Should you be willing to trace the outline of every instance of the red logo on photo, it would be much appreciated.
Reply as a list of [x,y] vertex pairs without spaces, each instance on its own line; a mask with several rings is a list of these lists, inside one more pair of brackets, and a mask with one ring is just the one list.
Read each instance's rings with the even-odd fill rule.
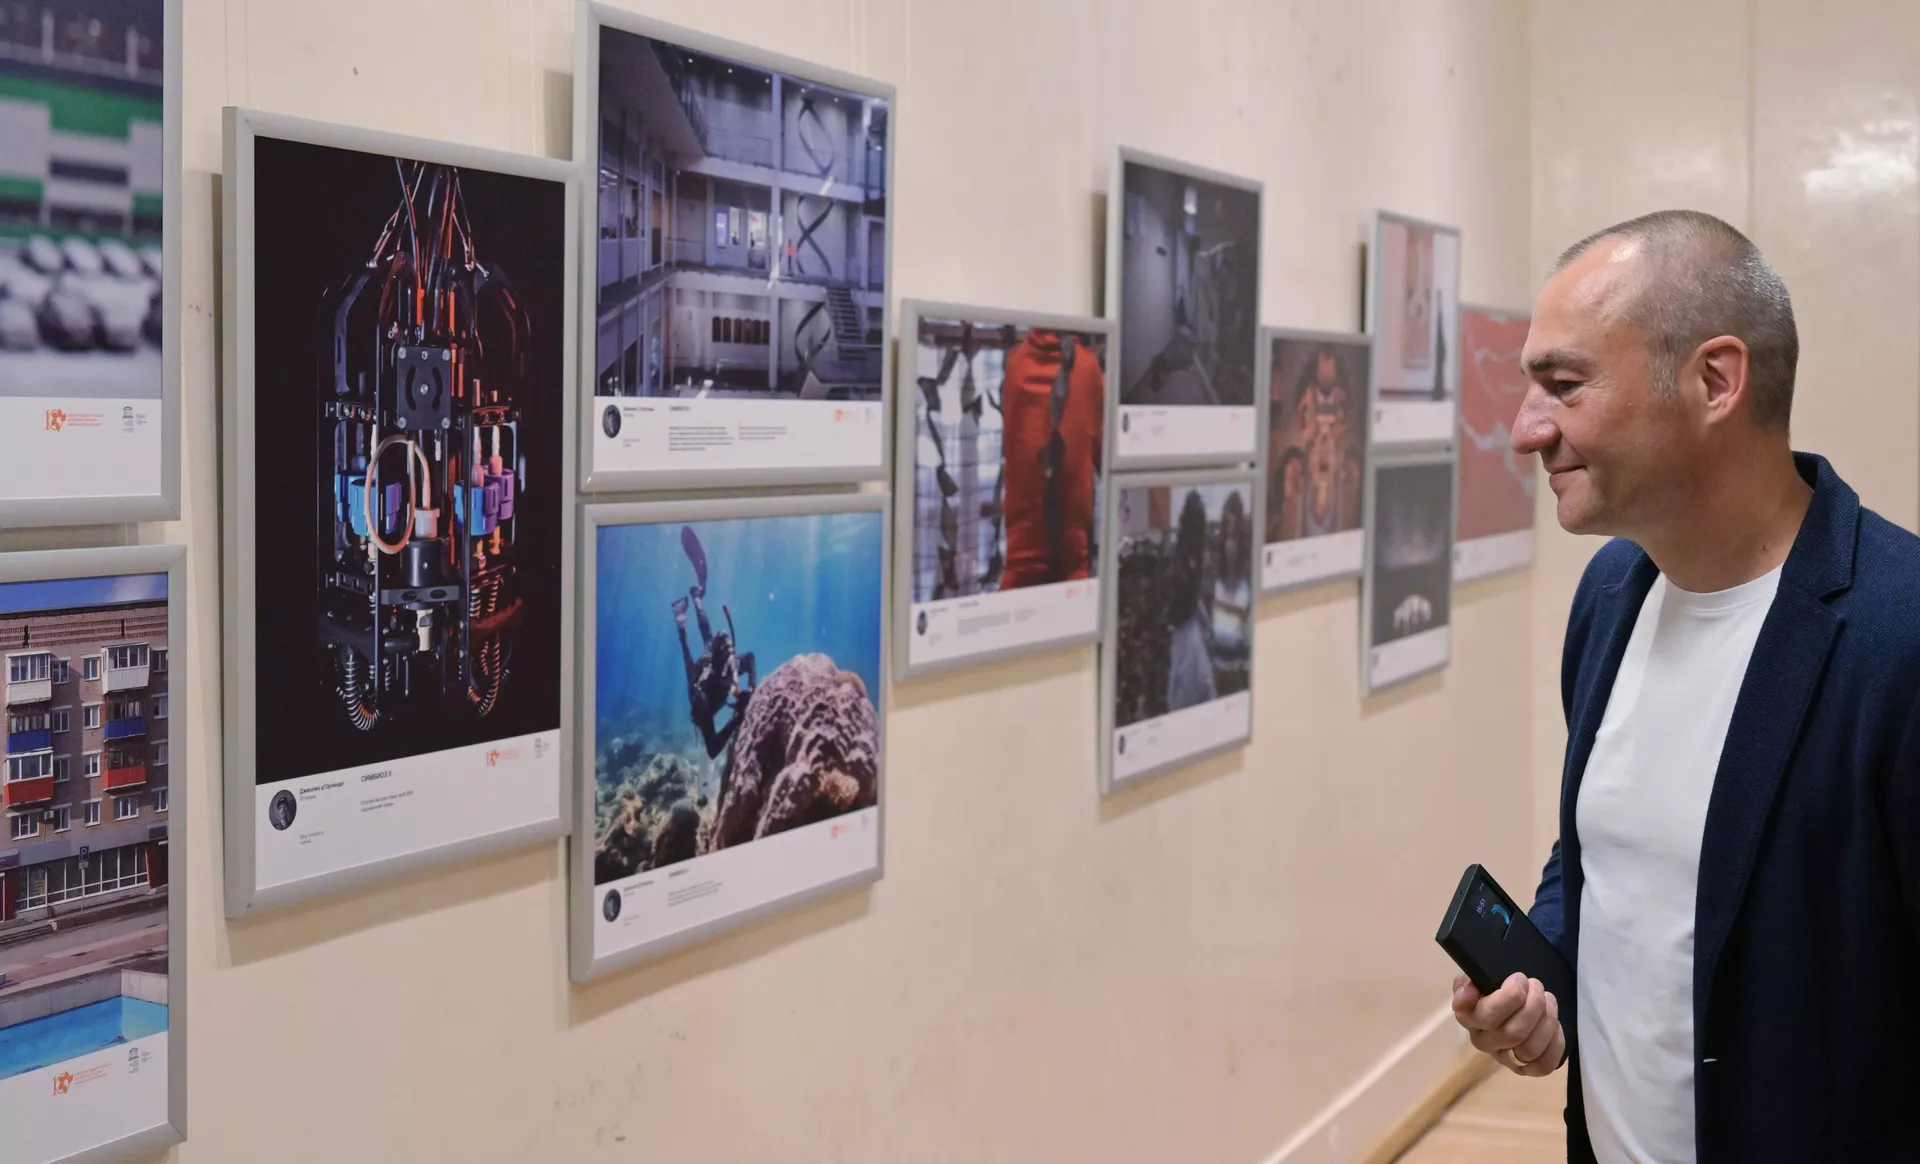
[[490,749],[486,754],[486,765],[494,768],[504,761],[516,761],[520,759],[522,754],[518,747],[509,747],[504,749]]
[[489,767],[497,766],[502,753],[497,749],[491,749],[486,754],[486,762]]
[[45,428],[50,431],[61,431],[67,419],[67,414],[64,410],[56,408],[45,411]]
[[53,1087],[55,1095],[64,1095],[68,1093],[74,1080],[74,1078],[70,1072],[63,1072],[53,1077]]

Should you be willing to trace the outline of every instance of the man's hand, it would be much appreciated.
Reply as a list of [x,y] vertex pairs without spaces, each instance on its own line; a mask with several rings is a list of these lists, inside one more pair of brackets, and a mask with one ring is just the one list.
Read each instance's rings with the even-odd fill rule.
[[1473,1046],[1516,1074],[1543,1078],[1557,1071],[1565,1052],[1565,1037],[1558,1016],[1558,1002],[1539,981],[1515,973],[1494,993],[1483,997],[1463,973],[1455,977],[1452,1007],[1457,1022],[1469,1032]]

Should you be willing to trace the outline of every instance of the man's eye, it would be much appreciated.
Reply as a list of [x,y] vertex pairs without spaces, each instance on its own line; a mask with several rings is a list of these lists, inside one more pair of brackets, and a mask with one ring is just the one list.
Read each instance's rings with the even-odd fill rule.
[[1556,379],[1550,382],[1550,390],[1557,395],[1562,395],[1579,387],[1584,382],[1574,379]]

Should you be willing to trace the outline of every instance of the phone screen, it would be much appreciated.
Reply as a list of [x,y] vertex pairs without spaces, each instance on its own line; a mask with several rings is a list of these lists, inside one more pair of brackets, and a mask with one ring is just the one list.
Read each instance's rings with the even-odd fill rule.
[[1472,890],[1470,915],[1474,921],[1477,929],[1487,936],[1497,940],[1504,939],[1513,922],[1512,910],[1500,894],[1493,890],[1483,878],[1476,881]]

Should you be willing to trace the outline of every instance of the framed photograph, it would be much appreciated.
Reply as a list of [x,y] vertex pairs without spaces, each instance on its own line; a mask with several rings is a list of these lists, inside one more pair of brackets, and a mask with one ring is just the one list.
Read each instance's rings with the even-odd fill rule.
[[551,838],[565,833],[563,709],[571,707],[575,235],[578,205],[573,165],[230,109],[226,112],[224,466],[225,743],[227,908],[231,916],[407,874],[432,864]]
[[1363,521],[1371,342],[1366,335],[1269,328],[1263,332],[1263,412],[1267,446],[1265,465],[1263,587],[1268,593],[1331,579],[1358,577],[1363,567],[1365,548]]
[[179,518],[181,134],[181,0],[118,0],[105,6],[80,0],[33,0],[0,14],[0,527],[101,524]]
[[1453,441],[1459,402],[1460,234],[1457,228],[1433,224],[1380,210],[1375,217],[1367,283],[1366,329],[1373,339],[1372,440],[1376,446],[1445,445]]
[[582,416],[583,489],[605,491],[860,482],[885,479],[891,370],[886,355],[891,267],[890,194],[893,187],[893,87],[580,0],[576,21],[574,157],[594,182],[580,193],[590,239],[582,267],[583,351],[590,356],[591,405]]
[[1396,455],[1375,452],[1366,499],[1368,553],[1361,600],[1363,696],[1444,667],[1450,660],[1450,626],[1456,469],[1452,450]]
[[896,481],[896,610],[897,665],[906,677],[1098,638],[1100,613],[1099,574],[1106,494],[1110,400],[1105,374],[1112,326],[1108,321],[912,301],[903,303],[899,373],[906,392],[897,416]]
[[1106,636],[1101,654],[1101,718],[1100,767],[1103,792],[1167,772],[1207,756],[1246,745],[1252,737],[1251,667],[1255,621],[1255,511],[1257,475],[1248,469],[1116,476],[1108,547]]
[[0,553],[0,644],[4,644],[8,727],[0,841],[0,1116],[9,1164],[91,1164],[147,1158],[186,1137],[186,907],[181,897],[187,861],[170,862],[170,829],[192,811],[190,781],[173,790],[169,776],[192,759],[186,744],[185,549],[176,545]]
[[1257,381],[1263,183],[1120,147],[1116,153],[1109,194],[1105,314],[1118,321],[1116,470],[1252,463],[1258,454]]
[[583,677],[578,818],[571,848],[572,976],[580,982],[881,875],[887,632],[887,495],[869,491],[836,494],[590,505],[583,509]]
[[1516,456],[1510,446],[1510,433],[1530,383],[1520,360],[1531,322],[1527,314],[1468,305],[1461,313],[1460,379],[1462,390],[1459,422],[1459,509],[1454,561],[1454,581],[1463,582],[1529,566],[1534,560],[1534,509],[1537,484],[1536,458]]

